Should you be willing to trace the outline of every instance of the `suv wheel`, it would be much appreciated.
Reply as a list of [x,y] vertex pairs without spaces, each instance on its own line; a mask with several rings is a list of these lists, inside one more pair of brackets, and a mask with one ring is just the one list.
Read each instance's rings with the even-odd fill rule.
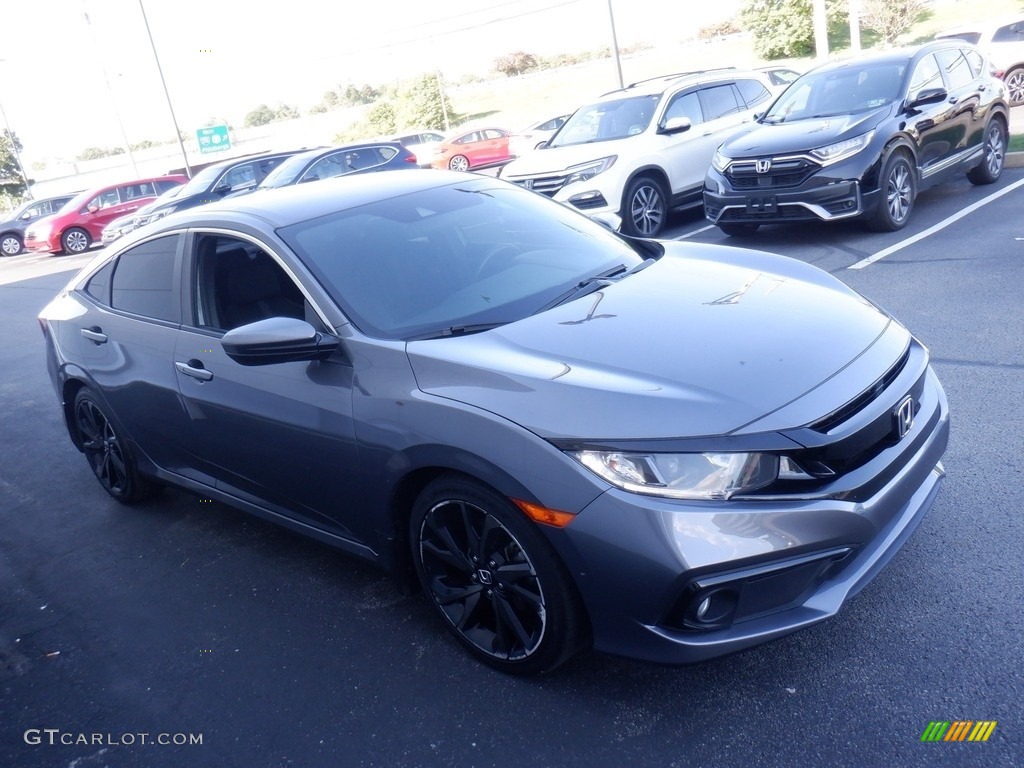
[[1007,144],[1006,137],[1006,132],[1001,120],[993,117],[986,128],[984,142],[984,156],[982,162],[966,174],[972,184],[990,184],[995,182],[1000,178],[1004,163]]
[[913,166],[904,151],[896,151],[891,154],[884,165],[880,180],[880,197],[875,213],[868,222],[869,227],[876,231],[895,231],[904,227],[912,211],[916,194],[916,185]]
[[641,176],[631,181],[623,200],[623,228],[626,234],[641,237],[656,237],[663,229],[667,215],[667,195],[661,183],[649,176]]
[[1011,107],[1019,106],[1024,104],[1024,67],[1019,67],[1013,69],[1005,75],[1005,81],[1008,91],[1008,100]]

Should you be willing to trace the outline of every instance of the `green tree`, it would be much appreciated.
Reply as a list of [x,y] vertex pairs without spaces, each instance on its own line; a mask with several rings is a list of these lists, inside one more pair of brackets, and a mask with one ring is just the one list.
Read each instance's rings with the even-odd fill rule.
[[406,126],[425,128],[446,131],[450,124],[457,121],[457,116],[452,112],[450,100],[446,94],[443,81],[434,73],[422,75],[401,89],[398,98],[400,123]]
[[126,153],[123,147],[88,147],[78,154],[75,159],[78,161],[88,161],[117,155]]
[[294,119],[300,117],[298,110],[294,107],[283,103],[280,103],[274,113],[274,120]]
[[380,101],[368,112],[367,119],[370,128],[374,133],[381,134],[387,134],[394,133],[397,129],[397,123],[395,109],[389,101]]
[[862,26],[872,30],[880,35],[887,45],[892,46],[896,44],[899,37],[930,12],[928,0],[862,0],[860,19]]
[[275,111],[265,104],[261,104],[245,115],[244,124],[247,127],[256,127],[266,125],[274,120],[276,116]]
[[20,153],[22,149],[22,144],[15,134],[5,130],[0,138],[0,192],[11,198],[21,198],[27,191],[28,187],[19,167],[16,152]]
[[[814,53],[813,9],[811,0],[744,0],[740,13],[740,20],[743,27],[753,35],[755,52],[765,60],[808,56]],[[826,0],[826,13],[830,30],[844,23],[846,18],[847,0]]]

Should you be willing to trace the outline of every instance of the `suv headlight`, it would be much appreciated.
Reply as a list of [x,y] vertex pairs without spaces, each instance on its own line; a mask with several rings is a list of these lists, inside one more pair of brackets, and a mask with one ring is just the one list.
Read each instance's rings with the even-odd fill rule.
[[775,481],[779,473],[779,457],[763,453],[632,453],[612,451],[583,450],[569,453],[586,467],[613,485],[632,492],[679,499],[722,500],[763,487]]
[[711,161],[711,164],[714,169],[721,173],[725,173],[732,161],[732,159],[727,157],[721,153],[720,147],[715,153]]
[[567,168],[568,175],[565,182],[566,185],[573,183],[586,181],[601,173],[611,167],[617,159],[617,156],[609,156],[597,160]]
[[873,130],[859,136],[812,150],[810,154],[827,166],[848,158],[854,155],[868,146],[873,136]]

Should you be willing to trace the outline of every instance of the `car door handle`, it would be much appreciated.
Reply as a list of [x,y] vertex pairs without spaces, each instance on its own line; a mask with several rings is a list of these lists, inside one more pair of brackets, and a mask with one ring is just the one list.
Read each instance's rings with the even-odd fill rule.
[[93,328],[82,328],[80,331],[82,336],[98,344],[102,344],[107,342],[108,338],[105,334],[102,333],[100,327],[95,327]]
[[960,98],[953,96],[955,97],[951,97],[948,99],[948,103],[954,105],[958,103],[959,99]]
[[203,382],[212,380],[213,374],[204,368],[201,362],[197,360],[191,360],[188,362],[175,362],[175,366],[177,370],[184,374]]

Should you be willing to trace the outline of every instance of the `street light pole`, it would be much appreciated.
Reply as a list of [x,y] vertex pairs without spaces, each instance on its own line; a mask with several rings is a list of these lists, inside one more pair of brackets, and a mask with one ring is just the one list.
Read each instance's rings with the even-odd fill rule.
[[185,165],[186,172],[189,177],[192,177],[192,172],[173,108],[171,100],[150,28],[147,15],[144,8],[143,0],[139,0],[139,5],[142,15],[164,92],[174,128],[176,137],[180,146]]
[[608,10],[611,30],[613,53],[616,65],[619,85],[620,90],[624,87],[624,83],[619,50],[617,39],[615,23],[612,5],[612,0],[608,0]]

